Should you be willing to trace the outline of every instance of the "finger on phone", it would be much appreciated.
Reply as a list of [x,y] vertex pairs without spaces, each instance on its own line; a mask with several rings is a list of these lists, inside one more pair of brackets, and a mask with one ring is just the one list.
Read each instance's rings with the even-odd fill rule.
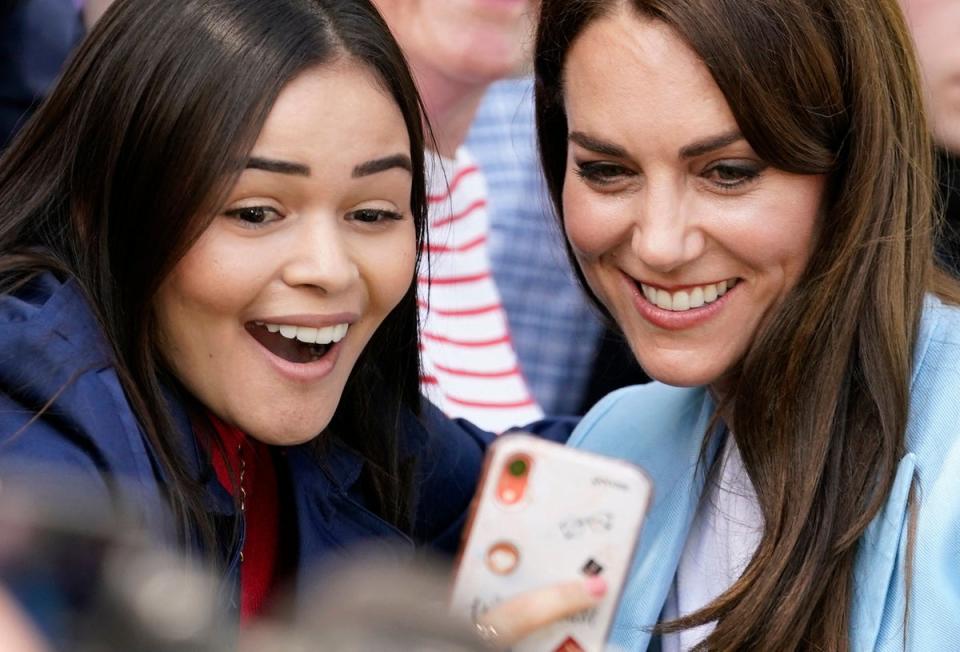
[[606,581],[600,577],[591,577],[586,579],[557,584],[527,592],[503,602],[487,611],[480,620],[479,626],[483,631],[496,633],[495,643],[499,646],[508,646],[541,628],[554,622],[581,612],[597,605],[607,590]]

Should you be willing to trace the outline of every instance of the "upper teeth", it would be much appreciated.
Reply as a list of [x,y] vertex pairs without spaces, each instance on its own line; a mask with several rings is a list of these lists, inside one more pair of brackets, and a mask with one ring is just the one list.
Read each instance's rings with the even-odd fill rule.
[[257,322],[257,324],[264,327],[271,333],[280,333],[284,338],[295,339],[308,344],[327,344],[341,341],[345,336],[349,327],[347,323],[321,328],[315,328],[284,324],[277,324]]
[[723,295],[736,284],[736,278],[716,283],[688,288],[671,293],[665,290],[641,283],[642,291],[648,300],[662,309],[674,311],[684,311],[702,306],[713,302]]

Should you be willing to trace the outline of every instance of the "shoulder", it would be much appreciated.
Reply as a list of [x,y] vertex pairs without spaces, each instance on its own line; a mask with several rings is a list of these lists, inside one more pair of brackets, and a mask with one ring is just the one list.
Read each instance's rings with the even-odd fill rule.
[[604,447],[619,448],[639,430],[677,432],[693,426],[701,420],[705,405],[711,403],[703,387],[685,388],[673,387],[655,381],[647,384],[628,387],[613,392],[597,403],[587,414],[571,436],[570,444],[576,446]]
[[[0,394],[5,402],[17,405],[24,411],[35,413],[48,406],[49,421],[56,422],[62,430],[77,430],[78,422],[102,412],[115,414],[117,400],[126,405],[113,365],[106,340],[81,290],[73,281],[61,282],[49,273],[34,279],[13,294],[0,296]],[[0,438],[8,436],[11,422],[18,421],[16,411],[4,410],[0,412]]]
[[49,374],[54,371],[65,372],[71,375],[84,368],[108,365],[110,361],[110,348],[83,291],[75,280],[60,281],[49,272],[36,277],[12,294],[0,295],[0,368],[17,368],[27,372]]
[[495,436],[462,419],[450,419],[424,397],[420,416],[408,412],[402,415],[400,432],[402,449],[405,455],[416,463],[415,493],[418,497],[414,525],[414,537],[438,550],[451,553],[456,550],[460,531],[477,484],[486,449]]
[[960,306],[946,303],[934,295],[927,295],[924,302],[915,353],[915,364],[918,370],[931,363],[947,360],[956,363],[960,363]]
[[[105,489],[117,477],[154,481],[153,462],[136,417],[123,391],[103,334],[82,293],[73,281],[61,282],[46,273],[15,294],[0,297],[0,463],[7,477],[14,473],[30,484],[62,473],[88,479],[91,486]],[[58,469],[56,473],[25,472],[30,468]]]
[[570,438],[570,446],[628,460],[646,469],[662,487],[670,485],[676,473],[696,464],[708,432],[713,425],[714,406],[704,387],[679,388],[653,382],[647,384],[625,388],[612,393],[602,400],[588,413]]

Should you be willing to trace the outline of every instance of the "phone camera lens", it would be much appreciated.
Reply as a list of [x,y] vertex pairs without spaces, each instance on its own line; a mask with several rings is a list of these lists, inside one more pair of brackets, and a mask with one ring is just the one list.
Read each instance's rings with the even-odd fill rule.
[[528,467],[527,462],[523,459],[517,459],[512,461],[509,465],[509,471],[512,476],[517,477],[521,477],[526,474]]

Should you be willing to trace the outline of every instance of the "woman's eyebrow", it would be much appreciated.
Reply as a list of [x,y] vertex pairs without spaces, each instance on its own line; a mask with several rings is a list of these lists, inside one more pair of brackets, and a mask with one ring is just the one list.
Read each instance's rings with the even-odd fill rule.
[[[353,168],[351,176],[357,178],[396,168],[412,171],[412,163],[410,157],[405,154],[396,154],[375,159],[359,164]],[[245,168],[259,170],[274,173],[302,176],[310,176],[311,172],[309,166],[303,164],[259,157],[250,157]]]
[[684,159],[695,158],[704,154],[720,149],[745,138],[737,129],[730,132],[705,138],[685,146],[679,150],[679,158]]
[[[730,132],[705,138],[685,146],[679,150],[679,157],[683,159],[694,158],[727,146],[745,138],[737,129]],[[574,131],[569,134],[568,139],[584,148],[599,154],[620,158],[627,158],[627,151],[619,146],[593,137],[581,132]]]
[[609,156],[617,158],[627,158],[627,153],[623,148],[613,144],[597,139],[582,132],[574,131],[569,134],[568,139],[578,145],[595,153]]
[[405,154],[394,154],[385,157],[369,160],[354,167],[351,176],[355,178],[366,176],[396,168],[412,171],[412,163],[410,157]]
[[302,164],[285,161],[255,157],[251,157],[247,163],[246,168],[260,170],[268,172],[283,174],[309,177],[311,172],[309,167]]

